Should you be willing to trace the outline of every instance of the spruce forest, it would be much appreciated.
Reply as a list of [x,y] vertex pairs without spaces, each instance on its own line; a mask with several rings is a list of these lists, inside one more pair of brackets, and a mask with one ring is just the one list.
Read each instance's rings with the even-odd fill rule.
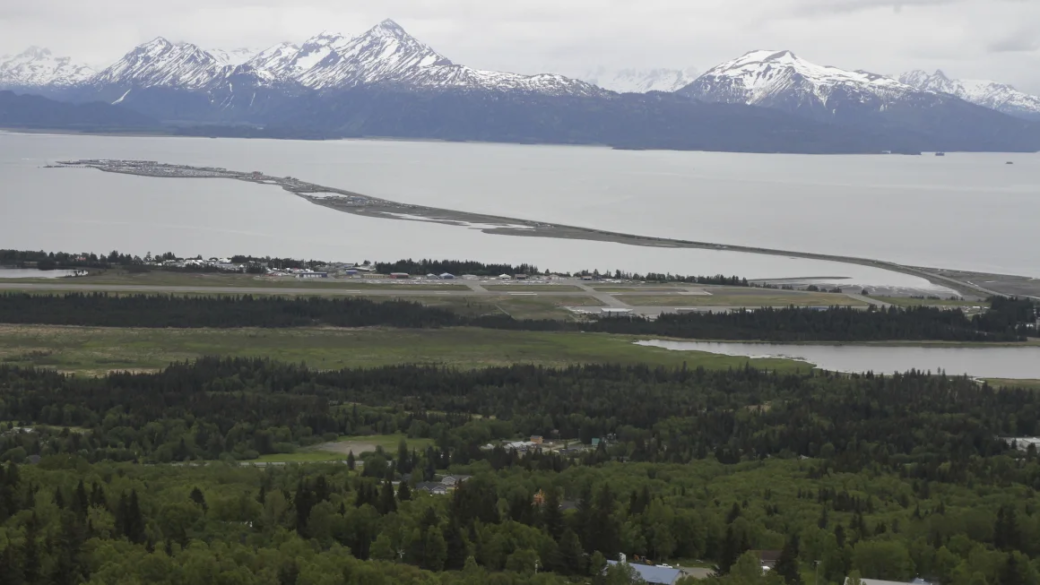
[[[600,361],[538,363],[519,347],[508,362],[463,368],[440,363],[366,362],[363,342],[350,367],[271,359],[278,337],[266,337],[253,357],[182,357],[163,367],[71,372],[0,358],[0,585],[483,585],[639,584],[647,566],[670,572],[672,585],[854,585],[868,579],[941,585],[1040,585],[1040,461],[1034,437],[1040,436],[1040,395],[1035,386],[924,372],[843,374],[806,368],[776,369],[670,361],[668,367]],[[34,332],[119,330],[130,345],[141,331],[168,340],[182,332],[309,335],[330,328],[365,340],[372,331],[409,335],[448,329],[466,336],[489,328],[510,339],[522,332],[567,336],[571,344],[606,338],[628,344],[646,337],[803,342],[941,342],[953,345],[1035,345],[1037,308],[1030,300],[991,298],[988,310],[969,313],[958,307],[784,308],[591,319],[519,319],[505,314],[476,316],[419,302],[326,296],[0,292],[0,329],[29,342]],[[532,267],[404,261],[378,270],[536,270]],[[116,257],[53,257],[55,264],[134,261]],[[98,364],[105,364],[104,348],[88,343]],[[21,253],[22,261],[52,261],[52,257]]]

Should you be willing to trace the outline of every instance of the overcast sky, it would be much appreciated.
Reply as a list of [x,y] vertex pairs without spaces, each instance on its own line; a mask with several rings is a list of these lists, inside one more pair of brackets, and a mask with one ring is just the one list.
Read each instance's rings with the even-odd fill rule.
[[571,75],[591,67],[696,67],[703,70],[753,49],[789,49],[816,63],[892,74],[913,68],[942,69],[953,76],[991,78],[1040,94],[1040,0],[365,0],[0,0],[0,54],[19,52],[34,44],[96,65],[107,65],[136,45],[161,35],[173,41],[189,41],[206,48],[265,47],[284,40],[298,42],[324,30],[357,35],[385,18],[393,18],[416,37],[454,61],[481,68],[533,73],[551,68]]

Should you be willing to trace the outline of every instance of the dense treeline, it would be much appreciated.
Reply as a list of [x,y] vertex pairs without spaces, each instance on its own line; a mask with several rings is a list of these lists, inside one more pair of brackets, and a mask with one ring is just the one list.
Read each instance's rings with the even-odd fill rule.
[[870,341],[893,340],[937,340],[983,342],[1023,341],[1028,335],[1035,335],[1033,305],[1028,301],[997,301],[991,311],[969,318],[962,310],[950,310],[933,307],[890,308],[861,310],[852,308],[834,307],[823,310],[808,308],[770,308],[712,313],[665,314],[652,321],[636,318],[612,318],[593,323],[586,330],[594,331],[692,338],[785,341]]
[[[1040,396],[1034,392],[991,388],[966,379],[907,374],[898,376],[778,375],[748,369],[714,372],[606,366],[555,369],[521,366],[467,372],[415,366],[324,372],[261,360],[203,360],[152,374],[115,374],[99,379],[72,378],[54,372],[0,367],[0,419],[38,423],[33,432],[3,431],[4,458],[14,461],[31,451],[44,457],[35,465],[8,464],[0,473],[0,575],[15,585],[142,582],[184,585],[199,583],[438,583],[628,583],[623,575],[602,575],[605,561],[622,553],[655,559],[705,559],[717,565],[721,585],[797,585],[816,568],[824,583],[838,583],[852,570],[866,577],[900,580],[921,576],[946,585],[1038,585],[1035,557],[1040,556],[1040,465],[1035,448],[1019,452],[1000,436],[1036,434],[1040,413]],[[437,438],[429,449],[372,453],[358,471],[347,465],[257,470],[226,467],[90,465],[86,461],[121,458],[154,461],[210,456],[206,449],[277,448],[278,442],[324,433],[401,432]],[[605,440],[578,455],[479,449],[485,442],[530,434]],[[427,496],[416,484],[450,473],[474,476],[447,496]],[[783,549],[780,565],[769,579],[747,569],[754,549]]]
[[440,327],[464,324],[464,320],[452,312],[411,302],[394,300],[379,302],[361,298],[331,298],[319,297],[285,298],[269,296],[234,296],[110,295],[106,293],[74,293],[63,295],[38,295],[9,293],[0,295],[0,322],[122,327],[177,328],[296,327],[315,326],[354,327],[381,326],[419,328]]
[[[588,446],[594,438],[612,438],[612,446],[578,453],[587,464],[614,458],[682,463],[712,457],[723,462],[788,454],[827,458],[834,467],[850,471],[874,464],[900,469],[911,462],[922,466],[919,473],[932,479],[968,478],[983,457],[1006,452],[1010,446],[999,437],[1039,435],[1040,395],[1022,390],[994,390],[964,378],[933,377],[917,373],[895,376],[848,376],[816,373],[781,375],[747,369],[724,371],[650,369],[646,367],[591,366],[556,369],[527,366],[468,371],[416,366],[320,371],[264,360],[207,360],[175,365],[155,374],[114,373],[102,378],[78,378],[49,371],[0,366],[0,419],[88,430],[47,439],[38,433],[8,433],[0,439],[0,458],[19,460],[33,454],[73,453],[88,459],[167,461],[229,457],[247,459],[345,435],[394,434],[436,439],[436,445],[418,456],[430,468],[487,459],[496,468],[515,460],[515,453],[480,449],[490,441],[533,435],[565,438]],[[554,468],[568,465],[568,458],[553,454],[546,459]],[[1008,476],[1040,487],[1040,478],[1023,478],[1011,469]]]
[[582,323],[553,320],[518,320],[502,315],[471,317],[409,301],[378,302],[362,298],[288,298],[273,296],[234,296],[112,295],[105,293],[71,293],[63,295],[34,295],[26,293],[0,293],[0,323],[120,327],[177,327],[181,328],[294,327],[317,326],[352,327],[379,326],[414,328],[462,326],[533,331],[579,331],[701,339],[792,341],[844,341],[933,340],[980,342],[1020,341],[1035,333],[1035,306],[1027,300],[993,299],[993,310],[970,318],[962,311],[927,307],[872,309],[832,308],[821,310],[808,308],[764,309],[717,313],[664,314],[653,320],[636,317],[615,317]]
[[[84,269],[88,268],[103,269],[115,267],[124,267],[141,263],[141,258],[115,251],[108,254],[54,252],[7,250],[0,249],[0,266],[10,266],[22,268],[33,267],[43,270],[80,268]],[[173,258],[173,253],[166,253],[156,258],[162,259]]]

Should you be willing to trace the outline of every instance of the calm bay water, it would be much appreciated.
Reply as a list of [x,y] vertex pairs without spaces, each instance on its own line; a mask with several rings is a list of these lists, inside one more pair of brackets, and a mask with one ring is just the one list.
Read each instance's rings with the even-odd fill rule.
[[732,356],[743,356],[757,358],[787,358],[805,361],[827,370],[851,373],[894,373],[912,370],[937,372],[942,371],[949,375],[966,375],[981,378],[1040,379],[1040,347],[927,347],[840,345],[799,345],[701,342],[685,342],[653,340],[637,342],[637,345],[663,348],[676,351],[699,351]]
[[1033,155],[950,155],[946,157],[827,157],[665,152],[630,152],[596,148],[373,141],[316,142],[0,134],[0,247],[16,248],[219,254],[248,253],[354,260],[408,257],[462,257],[488,261],[529,262],[558,271],[589,268],[705,274],[723,273],[758,278],[846,276],[849,282],[924,288],[924,280],[864,267],[796,259],[700,250],[663,250],[602,243],[494,236],[459,227],[355,217],[316,206],[279,189],[224,181],[144,178],[105,174],[97,171],[40,168],[59,159],[126,158],[264,171],[405,202],[657,236],[877,258],[905,263],[1040,276],[1040,236],[1032,225],[1040,214],[1040,156]]

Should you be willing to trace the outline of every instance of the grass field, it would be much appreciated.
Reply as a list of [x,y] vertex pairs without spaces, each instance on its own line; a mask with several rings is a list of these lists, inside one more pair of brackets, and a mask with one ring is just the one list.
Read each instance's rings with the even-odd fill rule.
[[879,301],[902,307],[932,306],[941,307],[981,307],[988,308],[989,304],[984,301],[939,300],[931,299],[918,299],[906,297],[879,297],[872,297]]
[[378,447],[391,454],[395,454],[401,441],[405,441],[410,449],[421,451],[434,444],[434,440],[426,438],[415,438],[409,439],[404,433],[386,435],[348,436],[341,437],[336,441],[303,448],[293,453],[284,453],[264,455],[253,461],[260,463],[311,463],[341,461],[346,460],[351,452],[358,456],[363,453],[376,451]]
[[[687,287],[680,288],[676,286],[666,285],[652,285],[648,286],[618,286],[592,287],[595,291],[600,292],[612,293],[613,292],[620,293],[643,292],[679,292]],[[700,288],[696,285],[690,285],[690,288]]]
[[486,290],[504,292],[541,292],[545,293],[558,292],[577,292],[583,289],[570,285],[532,284],[514,284],[512,285],[482,285]]
[[264,455],[253,461],[261,463],[316,463],[321,462],[345,460],[348,455],[330,451],[314,450],[302,450],[294,453],[284,453]]
[[865,307],[867,303],[853,299],[845,295],[822,293],[788,294],[769,291],[761,294],[738,294],[686,295],[650,296],[618,295],[616,299],[634,306],[674,306],[678,307],[723,306],[752,307],[822,306],[848,306]]
[[432,438],[409,438],[403,433],[386,435],[348,436],[340,437],[336,442],[319,445],[314,448],[322,451],[346,454],[353,452],[357,455],[364,452],[375,451],[378,447],[389,453],[396,453],[401,441],[405,441],[409,449],[418,450],[424,450],[435,443]]
[[1020,388],[1031,390],[1040,390],[1040,380],[1032,379],[1007,379],[991,378],[986,380],[991,386],[1002,387],[1000,386]]
[[740,367],[749,361],[758,367],[790,371],[807,366],[786,360],[756,360],[695,352],[677,352],[633,345],[634,337],[601,334],[529,332],[463,328],[429,330],[367,329],[121,329],[109,328],[0,325],[0,363],[41,366],[90,375],[116,370],[157,370],[171,363],[211,355],[235,357],[264,357],[293,362],[304,362],[315,368],[373,367],[403,363],[438,363],[464,368],[507,365],[513,363],[533,363],[559,366],[580,363],[610,363],[659,365],[716,368]]
[[591,307],[604,306],[601,302],[593,297],[577,296],[568,297],[534,296],[499,297],[481,296],[466,297],[462,296],[437,296],[410,297],[405,294],[396,298],[413,301],[429,306],[445,308],[466,316],[476,316],[498,314],[507,314],[518,319],[554,319],[569,320],[575,318],[574,314],[564,308],[570,306],[584,306]]

